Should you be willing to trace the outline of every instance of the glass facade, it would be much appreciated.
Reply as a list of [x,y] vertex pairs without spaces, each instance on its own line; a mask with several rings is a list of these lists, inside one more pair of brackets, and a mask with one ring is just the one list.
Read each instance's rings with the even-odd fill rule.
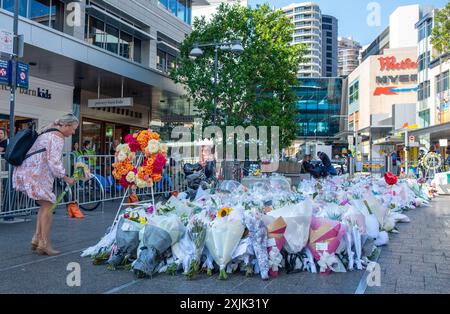
[[341,108],[342,82],[342,78],[303,78],[299,79],[299,86],[293,88],[299,98],[297,104],[297,120],[299,127],[298,137],[331,137],[339,132],[339,119],[334,116],[340,115]]
[[[19,15],[30,19],[36,22],[60,31],[63,31],[64,23],[64,3],[59,0],[19,0]],[[0,0],[1,2],[2,8],[11,12],[14,12],[14,0]]]
[[105,49],[113,53],[136,62],[141,62],[141,40],[118,28],[108,24],[103,21],[92,16],[86,15],[86,19],[85,36],[87,42],[100,48]]
[[164,7],[171,13],[176,16],[181,20],[190,25],[191,25],[192,21],[192,0],[159,0],[159,3]]

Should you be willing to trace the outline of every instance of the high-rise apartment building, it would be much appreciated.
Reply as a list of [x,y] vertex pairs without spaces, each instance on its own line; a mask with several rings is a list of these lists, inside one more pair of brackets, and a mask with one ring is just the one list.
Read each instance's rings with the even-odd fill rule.
[[338,21],[335,17],[328,15],[322,15],[322,77],[336,77],[338,74]]
[[349,38],[343,37],[339,37],[338,42],[338,75],[344,77],[348,76],[354,70],[358,67],[359,63],[359,58],[361,47],[361,45],[350,37]]
[[302,3],[294,3],[288,6],[282,8],[285,15],[291,19],[295,26],[295,30],[293,36],[293,43],[302,43],[306,45],[308,49],[308,54],[304,56],[304,63],[299,65],[298,76],[301,77],[322,77],[322,16],[321,11],[318,5],[312,2],[304,2]]

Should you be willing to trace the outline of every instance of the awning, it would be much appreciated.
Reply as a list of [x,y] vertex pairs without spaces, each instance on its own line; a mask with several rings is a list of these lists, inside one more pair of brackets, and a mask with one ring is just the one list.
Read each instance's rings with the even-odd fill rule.
[[373,141],[373,145],[393,145],[400,144],[404,143],[404,139],[403,136],[389,136],[387,137],[378,139]]
[[409,131],[408,135],[417,137],[423,135],[428,135],[428,134],[434,139],[450,139],[450,122],[446,122],[448,123],[445,123],[428,127]]

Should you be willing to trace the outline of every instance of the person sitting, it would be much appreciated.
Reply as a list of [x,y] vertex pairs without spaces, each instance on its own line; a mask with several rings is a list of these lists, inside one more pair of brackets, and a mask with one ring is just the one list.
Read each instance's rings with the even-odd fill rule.
[[313,176],[315,178],[319,178],[321,175],[321,171],[320,167],[316,167],[312,162],[312,157],[310,154],[306,154],[308,155],[305,155],[302,161],[301,170],[301,174],[309,174]]
[[336,176],[337,174],[336,170],[333,166],[330,159],[326,153],[322,152],[318,152],[317,154],[318,158],[322,161],[323,166],[322,167],[322,175],[326,176],[329,175]]

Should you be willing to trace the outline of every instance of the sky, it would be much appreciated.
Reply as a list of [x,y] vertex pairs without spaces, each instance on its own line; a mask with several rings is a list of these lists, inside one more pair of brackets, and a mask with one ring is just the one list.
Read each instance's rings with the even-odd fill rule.
[[[335,16],[338,20],[338,36],[343,37],[351,37],[362,45],[370,44],[389,24],[389,15],[399,6],[415,4],[426,5],[430,5],[436,8],[442,8],[447,4],[448,0],[418,0],[414,1],[402,0],[312,0],[319,5],[323,14]],[[253,7],[258,4],[268,3],[272,7],[279,8],[294,3],[300,3],[305,1],[299,0],[248,0],[248,4]],[[369,26],[367,20],[369,16],[374,10],[368,10],[368,6],[372,3],[379,3],[380,21],[382,22],[377,25]]]

